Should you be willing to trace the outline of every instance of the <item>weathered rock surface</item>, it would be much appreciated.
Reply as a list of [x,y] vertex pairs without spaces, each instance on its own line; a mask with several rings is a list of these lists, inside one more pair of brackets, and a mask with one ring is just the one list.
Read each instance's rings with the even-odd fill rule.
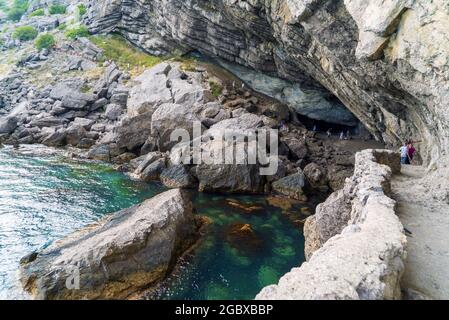
[[9,134],[13,132],[17,127],[17,123],[18,119],[15,117],[7,117],[3,119],[0,119],[0,134]]
[[390,190],[390,180],[393,172],[397,172],[399,160],[396,153],[390,151],[374,150],[366,150],[357,154],[354,176],[347,180],[344,190],[335,193],[323,204],[318,207],[316,215],[309,218],[305,227],[306,245],[308,260],[301,267],[293,269],[281,278],[278,285],[266,287],[258,294],[257,299],[401,299],[400,281],[403,273],[406,254],[406,240],[403,227],[395,213],[395,201],[388,197]]
[[[34,253],[22,259],[21,275],[24,287],[37,299],[96,299],[125,298],[162,280],[171,269],[179,256],[195,241],[197,228],[192,211],[192,204],[187,195],[178,189],[174,189],[161,194],[136,206],[121,211],[101,221],[97,224],[75,233],[60,241],[54,243],[44,250]],[[74,285],[72,276],[79,277],[79,289],[67,288],[66,283]]]
[[301,170],[300,172],[290,175],[279,180],[274,182],[272,185],[273,190],[277,192],[290,197],[294,199],[304,201],[308,201],[305,193],[306,182],[304,174]]
[[171,188],[182,188],[187,189],[192,188],[196,186],[195,180],[190,173],[187,167],[183,165],[175,165],[169,167],[161,172],[160,177],[161,181],[166,187]]
[[[151,135],[159,141],[159,150],[163,152],[171,150],[172,147],[177,144],[177,140],[173,141],[171,137],[175,130],[184,130],[189,133],[189,137],[193,137],[193,129],[195,124],[199,124],[201,128],[201,120],[192,112],[191,106],[183,104],[162,104],[153,114],[151,120]],[[205,127],[202,127],[202,131],[204,131]]]

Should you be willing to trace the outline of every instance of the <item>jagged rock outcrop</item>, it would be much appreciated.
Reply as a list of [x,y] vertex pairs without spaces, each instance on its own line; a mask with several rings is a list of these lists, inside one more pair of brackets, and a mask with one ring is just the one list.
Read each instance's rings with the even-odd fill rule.
[[363,0],[253,0],[207,0],[151,0],[129,1],[104,0],[91,2],[87,21],[93,32],[118,30],[135,44],[154,54],[166,54],[175,50],[187,51],[194,50],[235,63],[247,66],[274,76],[317,89],[327,89],[337,96],[356,117],[361,120],[376,138],[393,145],[411,137],[425,141],[420,150],[427,161],[435,160],[447,153],[449,132],[447,103],[449,95],[448,83],[449,73],[448,61],[449,53],[448,32],[449,6],[445,0],[428,1],[422,0],[367,1]]
[[177,188],[158,195],[136,206],[120,211],[98,223],[75,233],[62,240],[56,242],[41,251],[33,253],[22,259],[21,278],[25,289],[38,299],[112,299],[125,298],[164,279],[178,258],[197,238],[197,228],[193,213],[192,204],[187,194]]
[[366,150],[357,154],[354,176],[346,181],[344,189],[335,193],[325,202],[318,207],[316,215],[308,218],[305,228],[307,262],[283,276],[277,285],[266,287],[258,294],[257,299],[401,299],[400,281],[404,270],[407,242],[403,227],[395,212],[395,201],[389,197],[391,175],[400,171],[399,159],[394,152],[383,150]]

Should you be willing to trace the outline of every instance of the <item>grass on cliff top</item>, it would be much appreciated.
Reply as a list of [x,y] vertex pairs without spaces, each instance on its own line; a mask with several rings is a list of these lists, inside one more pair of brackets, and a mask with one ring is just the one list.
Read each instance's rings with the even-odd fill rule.
[[103,50],[103,61],[112,60],[116,62],[121,68],[129,71],[133,75],[138,74],[147,68],[154,66],[162,61],[162,58],[150,55],[134,47],[122,37],[118,35],[110,35],[106,36],[94,36],[90,37],[91,41]]

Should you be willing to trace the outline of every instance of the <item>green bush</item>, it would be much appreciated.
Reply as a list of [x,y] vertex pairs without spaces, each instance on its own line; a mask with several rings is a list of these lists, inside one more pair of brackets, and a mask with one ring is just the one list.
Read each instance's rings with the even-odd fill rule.
[[31,17],[40,16],[44,16],[45,14],[45,12],[43,8],[39,8],[41,9],[38,9],[32,12],[29,16]]
[[86,14],[87,10],[85,5],[83,4],[79,4],[77,7],[78,14],[80,18]]
[[51,15],[58,14],[65,14],[66,12],[66,6],[62,5],[54,4],[56,5],[51,5],[49,8],[49,12]]
[[66,30],[67,26],[67,25],[66,23],[62,23],[56,28],[61,31]]
[[54,37],[50,34],[42,34],[38,36],[35,42],[35,44],[36,48],[40,51],[44,49],[49,49],[54,46],[55,42],[55,41]]
[[38,32],[34,27],[30,26],[20,26],[15,29],[13,33],[13,37],[14,39],[18,39],[22,41],[27,41],[35,39],[38,34]]
[[82,37],[86,37],[89,36],[89,32],[86,26],[79,26],[79,27],[71,29],[70,28],[67,32],[66,30],[65,36],[70,39],[74,39]]
[[218,98],[221,94],[223,90],[223,87],[219,84],[213,81],[210,81],[209,83],[213,96]]

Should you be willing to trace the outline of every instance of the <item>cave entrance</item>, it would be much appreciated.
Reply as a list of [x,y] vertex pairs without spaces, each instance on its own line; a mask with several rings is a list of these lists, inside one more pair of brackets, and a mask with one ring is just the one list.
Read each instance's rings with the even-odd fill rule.
[[309,130],[313,132],[314,128],[316,132],[326,132],[330,129],[332,129],[332,135],[340,134],[341,131],[345,133],[349,132],[351,136],[358,136],[365,135],[369,132],[360,121],[357,125],[347,125],[331,123],[326,121],[313,119],[303,115],[297,113],[298,120]]

